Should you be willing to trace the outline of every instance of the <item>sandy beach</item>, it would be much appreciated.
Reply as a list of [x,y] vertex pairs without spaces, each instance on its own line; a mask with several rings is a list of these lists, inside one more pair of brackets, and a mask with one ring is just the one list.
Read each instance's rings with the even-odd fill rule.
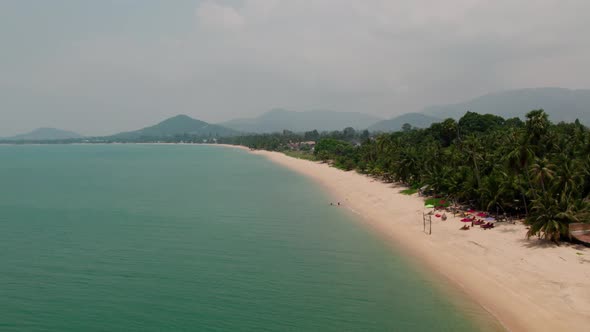
[[359,216],[360,220],[389,241],[395,247],[406,250],[408,254],[426,267],[446,277],[503,324],[508,331],[588,331],[590,327],[590,250],[582,246],[567,244],[558,246],[535,239],[526,240],[526,227],[521,224],[498,223],[496,228],[489,230],[476,228],[461,232],[462,223],[451,214],[446,222],[433,217],[432,235],[423,233],[422,215],[424,211],[424,203],[420,197],[403,195],[398,192],[404,188],[381,182],[355,172],[345,172],[324,164],[293,158],[277,152],[253,151],[252,153],[264,156],[276,163],[309,177],[324,187],[335,202],[340,201],[343,206]]

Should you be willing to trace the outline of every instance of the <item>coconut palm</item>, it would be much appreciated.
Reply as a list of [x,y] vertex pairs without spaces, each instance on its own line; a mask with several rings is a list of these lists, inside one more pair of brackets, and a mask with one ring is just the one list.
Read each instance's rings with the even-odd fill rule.
[[554,179],[555,174],[555,170],[556,166],[549,162],[548,158],[536,158],[534,163],[531,165],[530,170],[531,173],[535,182],[541,186],[543,192],[547,192],[546,188],[545,183]]
[[590,211],[588,201],[576,199],[570,192],[566,192],[559,195],[552,195],[551,193],[545,192],[533,201],[531,212],[526,221],[530,226],[527,233],[527,237],[535,236],[555,242],[565,238],[569,238],[569,224],[587,220],[589,212]]

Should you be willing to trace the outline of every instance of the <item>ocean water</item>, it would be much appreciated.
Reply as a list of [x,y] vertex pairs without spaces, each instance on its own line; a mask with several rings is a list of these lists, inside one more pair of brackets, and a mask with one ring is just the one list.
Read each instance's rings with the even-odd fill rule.
[[457,305],[433,284],[432,280],[412,267],[404,257],[372,234],[340,208],[328,206],[329,198],[313,183],[301,176],[244,151],[217,147],[174,145],[57,145],[53,146],[0,146],[0,331],[466,331],[494,329],[493,324],[478,324],[466,307],[477,313],[480,309],[470,304]]

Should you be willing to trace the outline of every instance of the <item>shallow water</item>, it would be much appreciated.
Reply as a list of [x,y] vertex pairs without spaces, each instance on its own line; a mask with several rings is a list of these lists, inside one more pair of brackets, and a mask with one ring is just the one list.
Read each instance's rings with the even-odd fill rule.
[[110,145],[0,146],[0,331],[173,331],[192,330],[225,331],[467,331],[496,328],[493,322],[481,323],[482,310],[467,301],[447,298],[450,294],[433,285],[432,279],[406,262],[403,256],[356,222],[342,209],[329,206],[327,197],[313,182],[245,151],[204,146]]

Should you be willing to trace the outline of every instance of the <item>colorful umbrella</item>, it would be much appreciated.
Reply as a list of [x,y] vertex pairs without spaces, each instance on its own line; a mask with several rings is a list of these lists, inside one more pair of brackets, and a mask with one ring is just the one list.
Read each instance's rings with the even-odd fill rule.
[[461,222],[472,222],[473,220],[469,218],[465,218],[461,219]]
[[487,217],[489,218],[485,218],[484,221],[489,222],[495,222],[496,220],[496,219],[492,217]]
[[434,205],[430,204],[426,205],[425,204],[425,208],[434,208]]

